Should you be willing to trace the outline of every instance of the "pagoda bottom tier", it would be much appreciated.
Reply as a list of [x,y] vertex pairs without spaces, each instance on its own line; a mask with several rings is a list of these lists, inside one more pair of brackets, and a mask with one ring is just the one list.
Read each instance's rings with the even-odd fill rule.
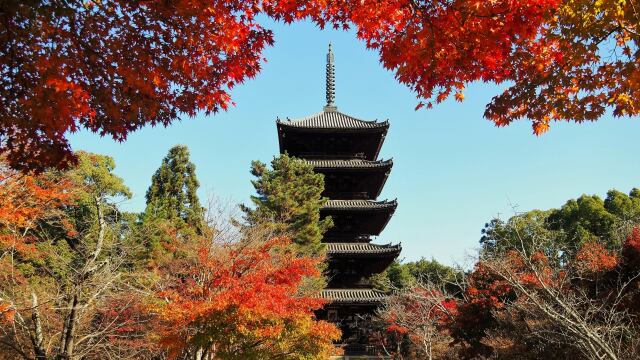
[[367,317],[374,315],[376,310],[387,296],[384,292],[369,288],[365,289],[340,289],[328,288],[322,291],[322,297],[330,300],[330,303],[320,310],[316,312],[318,318],[325,319],[332,322],[338,326],[342,332],[342,338],[338,346],[343,350],[344,355],[353,356],[377,356],[381,354],[381,349],[377,346],[369,344],[370,330]]

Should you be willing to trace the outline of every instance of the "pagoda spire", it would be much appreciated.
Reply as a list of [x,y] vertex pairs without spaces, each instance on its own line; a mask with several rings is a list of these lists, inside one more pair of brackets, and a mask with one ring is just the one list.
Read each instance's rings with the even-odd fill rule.
[[334,56],[331,43],[330,42],[327,55],[326,76],[326,99],[327,103],[324,107],[324,111],[337,111],[337,108],[335,104],[335,77]]

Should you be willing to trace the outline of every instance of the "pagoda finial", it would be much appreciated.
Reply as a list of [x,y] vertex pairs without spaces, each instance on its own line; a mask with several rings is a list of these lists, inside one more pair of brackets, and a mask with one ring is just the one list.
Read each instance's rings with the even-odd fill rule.
[[327,58],[326,73],[326,99],[327,103],[324,108],[324,111],[335,111],[338,109],[335,105],[335,78],[334,57],[331,43],[329,43]]

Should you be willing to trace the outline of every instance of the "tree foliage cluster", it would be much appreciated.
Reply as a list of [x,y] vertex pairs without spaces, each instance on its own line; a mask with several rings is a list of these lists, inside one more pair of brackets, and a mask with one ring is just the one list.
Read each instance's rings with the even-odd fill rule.
[[273,159],[270,169],[263,162],[253,161],[251,168],[251,173],[256,179],[251,181],[257,195],[250,197],[254,207],[242,206],[246,221],[251,226],[267,226],[276,234],[280,236],[290,236],[299,247],[301,251],[311,254],[321,253],[323,247],[321,243],[323,233],[333,225],[331,218],[320,218],[320,209],[328,200],[321,195],[324,189],[324,179],[322,174],[315,173],[312,166],[303,160],[283,154]]
[[173,147],[153,178],[147,196],[147,208],[139,214],[121,212],[120,203],[132,195],[122,180],[114,174],[115,162],[107,156],[79,152],[77,165],[67,170],[49,170],[39,173],[23,173],[12,170],[5,161],[0,163],[0,359],[66,360],[77,359],[189,359],[200,360],[223,359],[325,359],[334,351],[332,342],[340,337],[340,331],[333,325],[316,319],[314,313],[325,302],[308,282],[321,278],[322,257],[303,255],[288,237],[276,236],[266,224],[245,227],[239,239],[227,239],[225,230],[217,225],[234,219],[211,219],[196,196],[198,184],[186,147]]
[[146,194],[146,207],[140,218],[139,231],[145,233],[146,257],[155,261],[163,257],[176,255],[176,242],[187,243],[198,237],[211,235],[205,220],[205,211],[200,202],[197,192],[199,185],[195,172],[195,166],[189,159],[189,152],[187,146],[177,145],[170,149],[160,166],[151,178],[151,184]]
[[421,283],[429,283],[442,285],[455,283],[456,279],[461,276],[461,270],[440,263],[434,259],[428,260],[423,258],[417,261],[404,263],[399,261],[395,261],[382,273],[373,276],[371,280],[376,288],[386,291],[394,291],[406,289]]
[[636,116],[640,111],[640,69],[640,13],[636,1],[620,0],[452,0],[377,0],[297,1],[267,0],[152,1],[136,2],[114,0],[110,1],[51,2],[43,1],[2,1],[0,8],[5,20],[0,28],[0,100],[0,148],[14,168],[41,169],[47,166],[65,167],[76,160],[65,136],[82,128],[123,142],[129,133],[147,125],[168,125],[183,115],[216,112],[233,104],[228,91],[259,72],[265,46],[273,45],[273,33],[259,22],[269,18],[289,23],[309,19],[320,27],[353,28],[367,47],[378,51],[382,65],[394,72],[398,81],[410,87],[420,100],[419,106],[431,107],[451,96],[462,102],[466,85],[478,81],[507,84],[507,88],[487,105],[485,116],[500,127],[522,118],[531,120],[535,134],[545,133],[552,121],[594,121],[610,110],[616,116]]
[[640,307],[640,229],[637,217],[637,192],[634,188],[629,195],[611,190],[604,201],[596,196],[584,196],[568,202],[558,210],[534,211],[517,215],[504,222],[495,220],[485,229],[479,259],[473,268],[455,282],[455,287],[432,281],[417,282],[391,296],[380,314],[387,334],[380,339],[398,358],[471,359],[477,358],[538,359],[543,358],[566,359],[627,359],[640,357]]
[[506,221],[495,219],[485,225],[481,242],[484,250],[491,251],[500,248],[517,246],[512,242],[523,240],[526,244],[532,241],[532,237],[543,235],[557,243],[561,243],[566,250],[575,253],[580,246],[591,241],[597,241],[611,249],[620,247],[634,226],[640,223],[640,190],[632,189],[628,194],[615,190],[610,190],[604,200],[596,195],[583,195],[576,199],[571,199],[558,209],[552,209],[544,211],[534,210],[513,216]]

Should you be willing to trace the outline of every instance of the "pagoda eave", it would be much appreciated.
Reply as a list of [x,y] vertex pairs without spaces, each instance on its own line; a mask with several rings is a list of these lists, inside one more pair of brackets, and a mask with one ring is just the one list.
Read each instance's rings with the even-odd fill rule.
[[285,123],[280,123],[278,126],[279,135],[286,136],[285,134],[293,132],[302,133],[310,133],[314,134],[323,133],[344,133],[367,134],[377,134],[381,133],[386,134],[388,130],[388,125],[379,127],[367,128],[321,128],[299,127],[283,124]]
[[389,201],[385,200],[383,201],[361,200],[334,200],[332,199],[327,201],[325,205],[321,209],[321,211],[359,211],[357,212],[366,211],[389,211],[387,210],[395,211],[397,204],[396,200]]
[[324,289],[321,293],[322,297],[330,301],[330,304],[335,305],[378,305],[387,298],[387,294],[385,292],[373,289],[332,289]]
[[371,160],[376,159],[389,127],[388,121],[381,122],[373,121],[364,121],[336,111],[324,111],[302,119],[285,121],[277,120],[277,129],[281,154],[287,152],[292,156],[303,158],[325,158],[337,157],[350,158],[359,157]]
[[347,200],[330,200],[321,208],[320,213],[322,217],[330,216],[334,222],[334,226],[328,230],[324,237],[329,239],[344,237],[348,235],[379,235],[389,222],[395,211],[397,205],[396,201]]
[[368,280],[371,276],[382,272],[399,256],[401,249],[400,245],[382,245],[363,243],[327,243],[327,261],[329,265],[326,274],[328,277],[328,285],[332,288],[357,288],[370,286]]
[[327,255],[332,258],[337,257],[383,257],[390,257],[395,258],[401,253],[401,244],[394,245],[388,244],[382,245],[367,243],[357,243],[349,242],[347,243],[327,243]]
[[335,132],[336,131],[353,131],[357,132],[378,131],[385,131],[389,129],[389,121],[387,120],[380,122],[376,120],[372,121],[362,120],[335,110],[324,110],[315,114],[298,119],[289,119],[283,120],[277,119],[276,124],[278,128],[312,132],[325,131]]
[[354,160],[352,159],[312,159],[310,160],[304,160],[308,163],[313,166],[314,170],[321,171],[332,171],[330,172],[346,171],[383,172],[389,172],[393,165],[393,159],[386,160],[370,161],[359,159]]

